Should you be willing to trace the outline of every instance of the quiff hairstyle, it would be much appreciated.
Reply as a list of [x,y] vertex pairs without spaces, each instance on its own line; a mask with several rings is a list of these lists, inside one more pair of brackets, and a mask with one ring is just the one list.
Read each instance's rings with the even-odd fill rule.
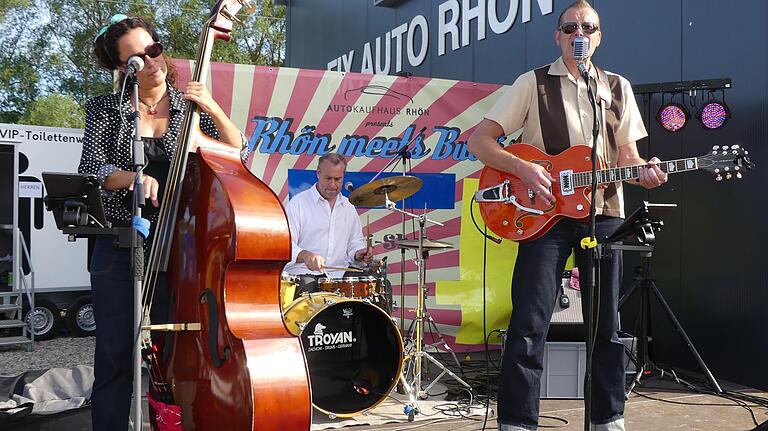
[[587,9],[593,11],[597,18],[597,24],[600,25],[600,18],[598,12],[594,8],[588,1],[584,0],[577,0],[565,8],[561,13],[558,19],[558,29],[562,23],[563,16],[568,10],[575,9]]

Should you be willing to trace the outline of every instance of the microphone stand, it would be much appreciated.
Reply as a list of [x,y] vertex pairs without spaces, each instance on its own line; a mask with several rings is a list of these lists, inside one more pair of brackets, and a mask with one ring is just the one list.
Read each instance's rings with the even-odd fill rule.
[[592,356],[596,337],[597,319],[600,310],[594,306],[599,297],[600,284],[596,277],[596,265],[601,264],[595,236],[596,209],[595,202],[598,182],[597,177],[597,138],[599,134],[599,125],[596,106],[596,100],[590,84],[589,73],[583,62],[579,62],[579,68],[580,74],[587,87],[588,96],[593,113],[593,123],[591,157],[592,164],[591,179],[591,198],[589,220],[588,237],[581,240],[581,247],[590,249],[591,257],[588,261],[587,272],[589,276],[590,295],[589,293],[586,339],[586,356],[587,360],[585,374],[585,392],[584,396],[585,402],[584,430],[589,431],[591,422],[592,382]]
[[[134,283],[134,346],[133,390],[134,406],[133,417],[135,430],[142,429],[143,420],[141,410],[141,391],[142,387],[141,372],[141,348],[140,344],[142,312],[142,287],[144,272],[144,252],[143,247],[144,241],[132,219],[131,263],[132,275]],[[133,162],[136,173],[134,180],[133,197],[133,218],[142,218],[142,209],[145,203],[143,180],[143,170],[145,165],[143,144],[140,134],[140,120],[138,91],[139,87],[137,78],[133,75],[132,96],[134,110],[132,114],[133,124],[133,138],[132,142]]]

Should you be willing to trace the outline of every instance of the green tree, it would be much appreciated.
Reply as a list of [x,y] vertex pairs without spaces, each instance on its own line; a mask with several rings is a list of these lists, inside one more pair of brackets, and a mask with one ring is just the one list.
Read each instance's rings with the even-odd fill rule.
[[[91,57],[91,48],[94,35],[114,13],[136,14],[155,20],[163,43],[169,55],[176,58],[195,59],[203,24],[210,14],[211,6],[206,0],[134,0],[129,3],[106,2],[99,0],[40,0],[33,2],[26,0],[0,0],[0,122],[15,122],[32,117],[26,113],[37,99],[56,93],[70,96],[81,106],[87,98],[111,92],[111,74],[97,66]],[[285,18],[285,7],[275,7],[272,0],[258,0],[255,14],[248,16],[242,13],[237,16],[244,21],[243,25],[235,24],[232,39],[228,42],[217,41],[212,53],[212,61],[232,63],[281,66],[284,60]]]
[[85,114],[83,107],[75,101],[73,97],[69,95],[55,94],[50,94],[34,101],[20,119],[19,123],[26,124],[56,127],[84,128],[85,124],[84,118]]

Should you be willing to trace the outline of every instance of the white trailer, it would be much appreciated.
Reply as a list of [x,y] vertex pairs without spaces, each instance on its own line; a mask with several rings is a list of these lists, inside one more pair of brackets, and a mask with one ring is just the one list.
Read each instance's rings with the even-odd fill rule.
[[[36,339],[54,338],[65,325],[72,335],[91,335],[96,330],[90,296],[90,282],[88,270],[88,242],[84,238],[71,242],[57,227],[51,212],[46,210],[43,200],[45,191],[41,173],[45,171],[76,172],[82,149],[83,129],[60,128],[0,123],[0,139],[20,141],[18,145],[18,172],[0,172],[0,181],[14,183],[13,175],[17,175],[18,187],[17,212],[18,210],[17,227],[23,236],[30,253],[32,266],[16,258],[17,271],[7,270],[0,284],[9,289],[23,280],[14,279],[14,274],[22,274],[28,285],[32,280],[29,269],[34,267],[34,309],[30,310],[26,298],[23,314],[25,320],[34,330]],[[13,200],[5,198],[1,205],[11,205]]]

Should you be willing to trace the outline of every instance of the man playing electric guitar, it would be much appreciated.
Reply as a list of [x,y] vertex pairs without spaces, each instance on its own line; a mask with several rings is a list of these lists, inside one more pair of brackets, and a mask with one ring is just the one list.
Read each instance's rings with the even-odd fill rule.
[[[575,37],[583,36],[588,39],[587,58],[584,62],[597,103],[599,131],[596,141],[597,153],[611,167],[647,164],[635,182],[647,188],[657,187],[667,181],[667,176],[656,164],[659,160],[655,157],[647,162],[639,156],[635,142],[647,136],[630,84],[624,77],[596,68],[589,59],[602,40],[598,13],[586,1],[578,1],[567,7],[561,15],[554,36],[563,56],[551,64],[521,75],[488,113],[469,140],[469,148],[485,165],[517,176],[528,189],[530,196],[554,205],[556,201],[551,189],[555,180],[542,165],[523,160],[506,151],[498,145],[496,138],[524,127],[522,142],[535,146],[551,155],[556,155],[571,146],[592,144],[593,114],[588,98],[586,85],[579,72],[573,45]],[[508,329],[500,379],[498,399],[499,429],[503,431],[536,429],[538,425],[540,382],[546,334],[555,303],[561,274],[573,248],[581,274],[588,275],[586,268],[590,253],[579,246],[580,240],[588,235],[586,222],[570,218],[561,218],[545,233],[534,240],[520,244],[512,282],[513,311]],[[593,355],[593,381],[591,415],[593,430],[624,430],[624,388],[623,347],[618,338],[618,295],[621,276],[621,255],[615,252],[612,259],[602,261],[601,270],[598,333]],[[619,181],[599,190],[593,198],[597,216],[595,236],[599,240],[611,234],[621,223],[624,216],[622,185]],[[588,288],[590,284],[585,279],[581,286]]]

